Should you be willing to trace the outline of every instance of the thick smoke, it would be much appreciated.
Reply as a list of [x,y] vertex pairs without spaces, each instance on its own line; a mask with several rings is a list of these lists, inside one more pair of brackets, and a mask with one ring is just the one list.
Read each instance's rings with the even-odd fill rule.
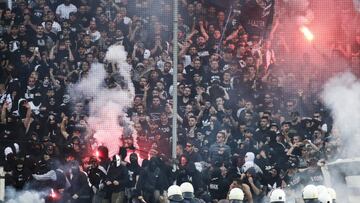
[[322,97],[325,103],[331,110],[334,121],[334,127],[339,133],[342,145],[342,154],[339,156],[343,159],[339,159],[327,166],[331,175],[331,181],[332,187],[334,187],[337,193],[338,199],[342,200],[342,202],[359,202],[359,197],[354,197],[352,191],[349,187],[347,177],[358,176],[360,173],[360,162],[358,156],[360,152],[360,113],[360,81],[357,77],[348,71],[330,79],[325,85],[322,93]]
[[5,202],[8,203],[45,203],[44,196],[45,195],[36,191],[31,191],[17,192],[15,189],[11,188],[7,188],[6,191],[6,198],[9,199]]
[[98,144],[107,146],[109,149],[109,155],[117,154],[121,143],[121,138],[124,136],[132,136],[132,130],[130,121],[125,112],[128,107],[130,106],[134,96],[134,88],[130,76],[131,66],[125,62],[127,54],[122,46],[112,45],[106,54],[106,60],[112,64],[114,72],[111,75],[110,79],[115,86],[110,89],[105,84],[105,80],[108,76],[103,64],[93,64],[88,76],[75,86],[69,91],[74,99],[81,97],[81,99],[87,98],[89,101],[90,113],[88,122],[90,128],[89,130],[93,132]]
[[344,153],[342,158],[348,158],[360,153],[360,127],[360,81],[356,76],[349,72],[346,72],[331,79],[325,84],[322,96],[326,105],[331,109],[334,120],[334,126],[339,132],[342,140]]

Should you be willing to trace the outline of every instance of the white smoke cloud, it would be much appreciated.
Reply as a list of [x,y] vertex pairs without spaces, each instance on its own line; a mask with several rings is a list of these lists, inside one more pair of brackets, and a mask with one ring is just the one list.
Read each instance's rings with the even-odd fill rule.
[[130,120],[124,111],[131,105],[135,94],[134,87],[131,81],[130,74],[131,66],[125,62],[127,54],[122,46],[114,45],[108,48],[106,55],[106,60],[116,65],[115,72],[113,75],[114,80],[117,85],[117,87],[110,89],[105,86],[104,80],[108,75],[103,65],[101,64],[93,64],[88,76],[70,90],[69,91],[73,99],[74,98],[91,98],[89,103],[90,109],[90,116],[88,122],[90,127],[95,133],[94,135],[99,145],[104,145],[108,147],[110,156],[118,153],[121,142],[120,140],[124,133],[128,135],[132,133]]
[[5,202],[8,203],[45,203],[44,196],[41,192],[33,191],[30,190],[22,192],[16,191],[15,189],[11,188],[6,188],[6,198],[9,199]]
[[344,147],[344,158],[352,157],[355,155],[360,153],[360,112],[360,80],[356,76],[349,72],[346,72],[330,79],[325,85],[322,95],[324,101],[327,106],[331,109],[334,120],[334,127],[339,130],[340,134]]

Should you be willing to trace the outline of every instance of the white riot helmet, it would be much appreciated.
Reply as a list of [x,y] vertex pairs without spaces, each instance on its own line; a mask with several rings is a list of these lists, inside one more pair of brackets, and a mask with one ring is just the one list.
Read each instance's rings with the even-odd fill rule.
[[188,182],[185,182],[181,184],[180,187],[182,192],[183,198],[187,199],[191,199],[194,198],[194,189],[192,184]]
[[331,197],[333,201],[333,203],[335,203],[336,199],[336,191],[332,188],[327,188],[327,190]]
[[324,192],[327,192],[327,187],[326,187],[323,185],[318,185],[316,186],[318,193],[319,194],[320,194]]
[[179,202],[183,200],[182,192],[180,187],[177,185],[171,185],[168,189],[168,198],[170,201]]
[[239,188],[234,188],[230,191],[229,195],[229,199],[230,201],[232,200],[243,201],[244,199],[244,195],[243,191]]
[[304,200],[311,200],[318,199],[318,194],[317,187],[313,185],[309,185],[305,186],[302,193],[303,199]]
[[324,191],[320,193],[318,198],[319,202],[320,203],[332,203],[332,199],[330,194],[326,191]]
[[275,189],[271,192],[270,197],[270,203],[282,203],[286,202],[286,195],[284,191],[285,190],[279,189]]

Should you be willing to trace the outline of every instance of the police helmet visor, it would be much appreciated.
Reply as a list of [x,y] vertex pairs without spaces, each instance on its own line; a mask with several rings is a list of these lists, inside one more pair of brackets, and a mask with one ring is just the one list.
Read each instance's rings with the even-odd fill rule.
[[243,203],[243,201],[241,200],[229,200],[229,203]]
[[182,193],[184,198],[186,199],[190,199],[194,198],[194,194],[190,192],[184,192]]
[[182,195],[173,195],[168,198],[170,201],[171,202],[182,202],[183,200],[183,199]]

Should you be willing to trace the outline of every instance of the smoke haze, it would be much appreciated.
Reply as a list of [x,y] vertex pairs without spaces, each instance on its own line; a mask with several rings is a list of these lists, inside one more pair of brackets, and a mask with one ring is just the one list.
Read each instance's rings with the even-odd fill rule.
[[331,109],[334,120],[334,127],[339,131],[342,141],[344,144],[344,151],[343,158],[353,157],[356,154],[360,154],[360,127],[359,129],[360,123],[360,80],[356,76],[349,72],[346,72],[332,78],[325,84],[324,89],[322,96],[326,105]]
[[8,187],[6,190],[6,198],[9,199],[5,202],[8,203],[45,203],[45,201],[42,197],[44,196],[42,194],[36,191],[32,191],[30,190],[22,192],[17,192],[15,189],[11,188]]
[[72,98],[89,98],[90,113],[88,122],[90,127],[90,130],[93,131],[98,144],[107,146],[109,149],[109,155],[111,156],[118,153],[119,148],[122,136],[131,136],[133,131],[130,121],[125,112],[127,108],[131,105],[134,95],[134,88],[130,78],[130,74],[131,66],[125,62],[127,54],[122,46],[115,45],[108,48],[106,55],[106,60],[112,63],[114,72],[112,73],[112,77],[116,86],[110,90],[105,84],[105,80],[108,76],[103,64],[93,64],[88,76],[85,78],[70,91]]
[[332,116],[334,120],[334,130],[338,132],[342,143],[341,150],[342,152],[339,159],[334,162],[329,164],[327,168],[330,170],[332,188],[333,186],[337,192],[338,200],[345,202],[359,202],[359,197],[351,191],[357,191],[357,186],[347,181],[360,174],[360,162],[358,156],[360,152],[360,127],[360,80],[355,75],[350,72],[345,72],[330,79],[325,85],[321,96],[324,101],[325,105],[331,109]]

